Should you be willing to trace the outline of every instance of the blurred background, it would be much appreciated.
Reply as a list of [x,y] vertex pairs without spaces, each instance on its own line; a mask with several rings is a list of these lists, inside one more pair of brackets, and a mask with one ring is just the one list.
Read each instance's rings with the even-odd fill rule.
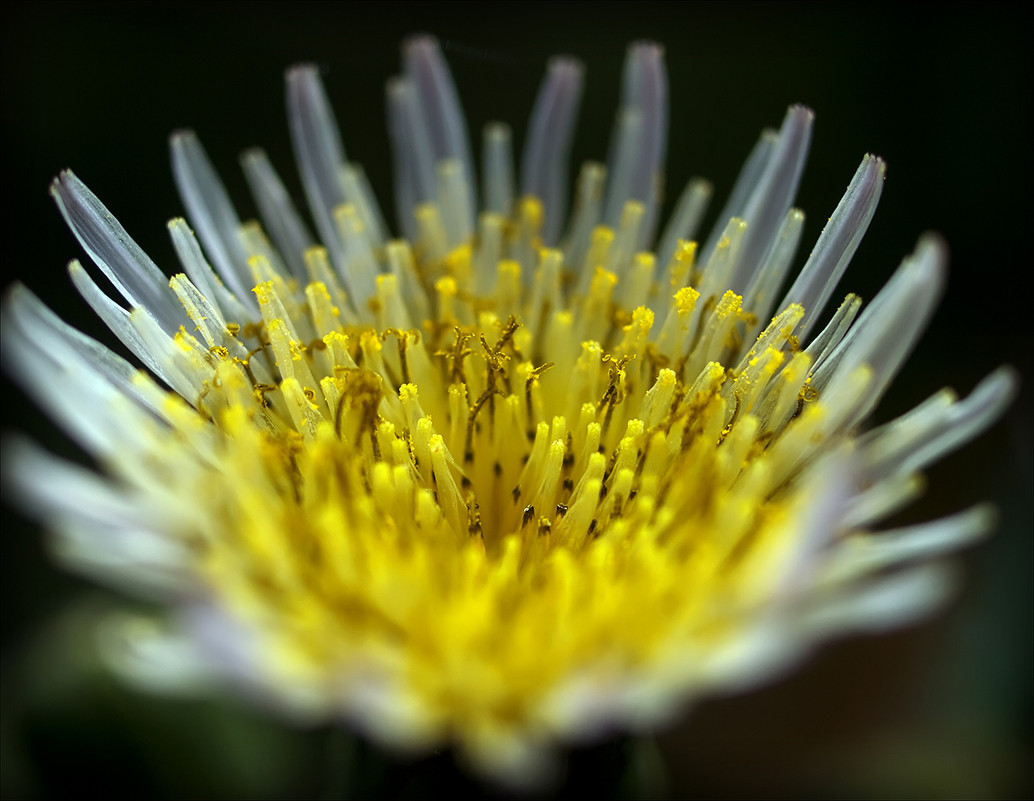
[[[249,146],[262,145],[299,198],[283,106],[283,69],[302,60],[320,65],[350,159],[362,162],[388,219],[394,218],[382,87],[398,68],[400,39],[423,30],[438,35],[457,82],[475,147],[483,124],[499,118],[513,125],[519,154],[524,124],[549,55],[567,51],[585,61],[587,74],[571,172],[586,158],[605,159],[626,43],[648,37],[666,45],[671,109],[668,160],[668,209],[689,176],[702,175],[715,183],[714,216],[762,127],[779,125],[787,105],[802,101],[817,112],[813,143],[797,204],[807,213],[804,247],[814,241],[865,151],[883,155],[890,167],[881,205],[838,295],[854,291],[870,299],[924,230],[939,230],[951,248],[951,280],[939,313],[877,415],[889,420],[947,384],[966,394],[993,367],[1010,362],[1024,375],[1020,398],[989,434],[929,471],[927,495],[893,522],[931,519],[991,499],[1001,512],[996,536],[958,558],[960,592],[936,618],[905,631],[831,644],[791,677],[749,694],[704,702],[649,744],[617,742],[572,754],[565,791],[590,790],[600,796],[1021,798],[1032,792],[1032,618],[1031,313],[1020,291],[1031,268],[1032,84],[1029,31],[1004,8],[938,4],[935,11],[847,4],[531,3],[152,4],[11,2],[1,11],[0,104],[5,188],[3,284],[21,279],[67,320],[113,344],[72,288],[63,266],[82,254],[47,194],[48,183],[62,168],[73,167],[159,265],[171,273],[176,263],[163,223],[183,213],[168,167],[167,136],[183,126],[197,130],[244,218],[255,215],[236,157]],[[105,674],[92,650],[91,626],[123,600],[53,566],[40,529],[11,508],[4,498],[2,549],[0,792],[4,798],[62,797],[89,791],[109,797],[296,797],[429,796],[459,788],[492,794],[454,772],[448,755],[400,766],[338,731],[295,731],[228,698],[174,700],[140,696]],[[27,431],[50,449],[82,459],[5,377],[4,429]]]

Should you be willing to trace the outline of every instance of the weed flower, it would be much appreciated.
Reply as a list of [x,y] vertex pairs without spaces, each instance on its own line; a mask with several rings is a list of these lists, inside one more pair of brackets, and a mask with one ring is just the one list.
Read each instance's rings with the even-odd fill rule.
[[945,277],[946,247],[927,234],[871,303],[849,294],[831,314],[823,314],[874,213],[885,177],[882,159],[866,155],[800,271],[793,272],[804,216],[793,204],[810,142],[813,112],[796,105],[756,142],[710,234],[696,239],[712,187],[694,178],[661,226],[668,88],[660,46],[642,42],[629,48],[608,164],[585,163],[569,200],[568,159],[584,74],[573,59],[552,60],[530,118],[518,175],[513,168],[510,128],[500,122],[484,129],[479,184],[457,93],[435,40],[422,36],[404,44],[402,75],[387,86],[397,216],[404,239],[392,239],[362,168],[348,160],[316,68],[302,65],[287,71],[287,116],[314,234],[262,150],[245,152],[241,162],[262,221],[242,223],[194,132],[171,137],[174,176],[188,216],[168,223],[182,271],[168,279],[75,174],[62,172],[51,191],[68,225],[122,301],[113,300],[77,260],[68,269],[77,289],[144,370],[65,324],[22,285],[8,291],[3,310],[4,363],[101,469],[75,467],[20,439],[7,442],[5,476],[25,508],[48,522],[59,559],[92,576],[169,605],[167,621],[126,618],[105,628],[104,647],[119,670],[146,688],[170,692],[229,683],[302,721],[344,719],[379,742],[407,750],[453,743],[477,770],[518,785],[543,777],[556,744],[591,740],[614,730],[649,731],[704,694],[749,686],[783,671],[829,635],[901,625],[932,609],[950,586],[939,558],[987,532],[991,516],[983,507],[905,529],[874,530],[918,494],[920,470],[990,426],[1014,393],[1012,371],[998,369],[962,401],[945,389],[900,418],[869,431],[863,425],[904,363],[935,308]]

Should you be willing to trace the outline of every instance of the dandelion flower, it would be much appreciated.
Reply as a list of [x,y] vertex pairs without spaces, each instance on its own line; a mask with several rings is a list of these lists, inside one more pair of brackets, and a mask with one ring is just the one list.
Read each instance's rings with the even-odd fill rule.
[[565,177],[584,71],[577,61],[551,61],[530,120],[517,175],[507,125],[488,126],[477,171],[456,91],[437,44],[426,36],[405,43],[402,75],[387,86],[388,117],[396,173],[395,206],[404,239],[393,239],[361,168],[348,160],[316,68],[301,65],[287,72],[287,115],[313,230],[260,149],[241,158],[262,222],[242,222],[194,132],[178,132],[171,139],[174,176],[188,216],[168,224],[181,267],[169,280],[78,178],[66,171],[51,186],[61,214],[121,300],[113,300],[77,260],[68,268],[74,285],[143,368],[64,324],[22,285],[9,290],[4,307],[4,360],[41,404],[97,462],[100,471],[71,466],[20,440],[8,444],[9,476],[22,503],[50,524],[60,559],[109,583],[165,601],[171,610],[167,627],[134,619],[108,631],[106,646],[123,672],[155,690],[228,682],[302,720],[345,720],[382,743],[409,750],[453,743],[480,772],[518,783],[543,775],[553,747],[621,729],[647,731],[699,696],[771,678],[831,634],[903,624],[930,609],[947,591],[941,557],[988,530],[989,513],[980,508],[910,528],[878,531],[879,522],[915,498],[921,469],[982,431],[1001,413],[1013,390],[1012,372],[999,369],[962,401],[945,389],[903,417],[869,431],[863,425],[923,332],[945,281],[945,246],[928,235],[869,304],[852,294],[823,314],[880,200],[885,165],[867,154],[802,267],[793,273],[804,215],[792,206],[811,139],[812,112],[797,105],[754,146],[711,234],[696,238],[712,187],[691,180],[664,225],[660,217],[667,136],[667,87],[661,47],[644,42],[629,48],[608,164],[586,163],[569,200]]

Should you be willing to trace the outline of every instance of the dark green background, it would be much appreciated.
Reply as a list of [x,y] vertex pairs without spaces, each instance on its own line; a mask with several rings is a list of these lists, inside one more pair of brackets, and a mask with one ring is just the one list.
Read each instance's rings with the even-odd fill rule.
[[[1020,797],[1031,791],[1031,306],[1026,288],[1031,265],[1031,38],[1009,5],[984,8],[944,4],[927,13],[908,6],[648,3],[316,4],[280,4],[9,4],[2,13],[3,283],[20,278],[74,323],[110,342],[72,290],[63,266],[81,253],[47,196],[47,183],[62,168],[73,167],[163,268],[175,269],[164,222],[182,212],[168,169],[167,135],[178,127],[196,128],[245,217],[254,214],[235,158],[246,147],[262,144],[297,194],[283,109],[283,68],[302,59],[320,64],[350,158],[363,162],[389,220],[393,212],[383,99],[383,83],[398,67],[398,41],[409,32],[434,31],[445,49],[474,133],[497,117],[512,123],[519,140],[547,57],[566,50],[587,63],[587,77],[575,158],[605,158],[624,48],[634,38],[654,38],[666,45],[672,107],[667,176],[672,196],[692,174],[713,180],[719,205],[762,126],[778,125],[788,103],[803,102],[816,110],[815,136],[798,203],[808,213],[805,242],[813,242],[866,150],[882,155],[890,166],[882,204],[839,294],[853,289],[870,298],[925,229],[941,231],[952,251],[951,283],[936,319],[879,412],[882,419],[905,410],[948,382],[964,393],[995,365],[1010,362],[1025,375],[1021,397],[990,434],[930,471],[928,495],[901,519],[929,519],[991,498],[1003,513],[996,538],[960,558],[962,585],[958,599],[929,624],[892,635],[832,645],[787,681],[742,697],[706,702],[659,740],[673,796]],[[288,797],[348,794],[347,741],[324,731],[295,732],[229,701],[181,702],[138,697],[101,673],[88,654],[88,621],[118,600],[51,566],[38,530],[5,509],[2,545],[2,795],[14,798],[82,794],[218,797]],[[578,755],[572,763],[572,784],[610,794],[621,745]],[[5,385],[4,422],[60,449],[62,441],[17,390]],[[457,777],[435,763],[390,789],[410,797],[452,787]]]

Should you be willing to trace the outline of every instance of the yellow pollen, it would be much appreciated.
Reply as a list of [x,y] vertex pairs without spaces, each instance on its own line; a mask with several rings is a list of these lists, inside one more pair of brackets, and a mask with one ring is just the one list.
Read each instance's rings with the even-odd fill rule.
[[[696,243],[680,242],[663,279],[656,280],[653,256],[632,251],[643,206],[629,203],[618,232],[599,226],[591,236],[581,288],[563,278],[584,266],[564,264],[562,252],[538,249],[541,203],[525,198],[511,224],[487,219],[484,237],[450,251],[443,243],[441,214],[432,203],[416,210],[419,247],[394,242],[376,255],[392,267],[374,276],[365,313],[352,311],[322,248],[304,254],[310,281],[296,290],[263,256],[252,259],[261,319],[236,321],[224,333],[204,324],[201,302],[179,287],[204,342],[181,331],[176,339],[186,358],[215,371],[197,402],[197,424],[177,423],[177,437],[204,439],[209,461],[180,471],[203,510],[197,556],[213,589],[235,613],[261,623],[282,679],[329,685],[361,641],[402,672],[395,678],[420,698],[428,727],[457,732],[515,724],[580,665],[619,658],[631,670],[646,670],[679,642],[730,638],[767,581],[754,556],[771,561],[781,541],[775,532],[796,500],[791,481],[810,451],[835,429],[808,383],[812,363],[793,337],[804,310],[786,309],[744,353],[751,315],[735,292],[701,294],[692,271]],[[335,210],[335,221],[345,239],[366,236],[360,214],[348,204]],[[212,465],[235,479],[212,492]]]

